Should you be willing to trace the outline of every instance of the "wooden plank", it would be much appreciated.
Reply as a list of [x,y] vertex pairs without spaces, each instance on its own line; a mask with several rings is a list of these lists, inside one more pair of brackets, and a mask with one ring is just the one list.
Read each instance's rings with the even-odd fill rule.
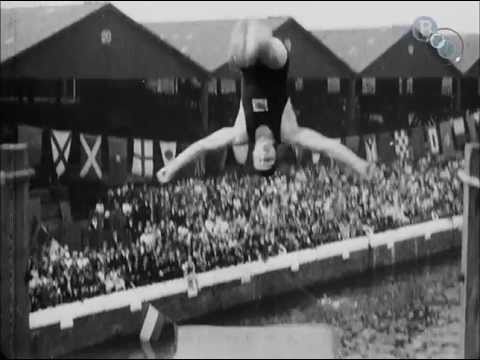
[[1,321],[0,326],[1,349],[2,353],[9,357],[25,357],[29,351],[29,313],[27,288],[25,280],[29,250],[28,237],[27,214],[29,178],[27,152],[26,144],[5,144],[0,147],[0,196],[1,203],[0,226],[2,230],[0,245],[0,269],[2,273],[0,284]]
[[[462,272],[464,276],[464,285],[462,289],[462,302],[464,313],[465,324],[464,331],[464,358],[471,359],[478,359],[480,356],[480,319],[479,266],[480,268],[479,260],[480,254],[479,250],[480,222],[480,199],[479,197],[480,189],[464,184],[464,217],[462,239]],[[480,175],[480,144],[476,143],[474,144],[470,143],[465,146],[465,167],[467,175],[478,178]]]

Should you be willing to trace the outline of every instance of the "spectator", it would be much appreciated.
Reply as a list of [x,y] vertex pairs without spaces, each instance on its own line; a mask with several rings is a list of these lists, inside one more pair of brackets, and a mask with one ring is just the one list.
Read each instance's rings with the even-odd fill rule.
[[[188,271],[201,272],[261,259],[371,232],[376,232],[408,224],[461,213],[462,209],[461,183],[454,177],[462,161],[439,162],[428,156],[415,163],[382,165],[382,170],[389,175],[371,184],[344,173],[337,167],[326,170],[324,166],[310,166],[284,174],[278,174],[270,180],[232,173],[204,180],[196,179],[169,184],[160,188],[128,185],[107,191],[105,199],[100,199],[90,216],[89,229],[91,236],[90,246],[79,252],[61,246],[51,237],[31,259],[29,289],[33,310],[151,283],[181,277]],[[110,233],[113,243],[101,242],[101,232]]]

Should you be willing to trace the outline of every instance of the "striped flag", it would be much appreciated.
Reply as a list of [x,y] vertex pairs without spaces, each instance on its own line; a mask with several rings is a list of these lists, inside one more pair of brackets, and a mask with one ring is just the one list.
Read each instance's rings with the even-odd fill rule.
[[459,150],[463,149],[464,146],[466,141],[466,133],[465,128],[464,121],[463,117],[460,117],[453,120],[453,128],[455,136],[455,141],[457,149]]
[[428,140],[430,151],[433,154],[439,154],[440,150],[439,140],[438,138],[438,134],[436,126],[430,126],[427,131]]
[[479,124],[480,112],[472,113],[468,113],[467,111],[467,121],[469,136],[469,138],[471,142],[475,142],[479,141],[480,136],[479,135]]

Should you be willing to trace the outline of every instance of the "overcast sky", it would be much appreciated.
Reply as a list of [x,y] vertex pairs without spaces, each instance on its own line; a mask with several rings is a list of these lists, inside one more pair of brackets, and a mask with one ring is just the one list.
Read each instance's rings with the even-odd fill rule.
[[[405,2],[401,1],[383,2],[346,2],[285,1],[254,1],[225,1],[221,2],[211,1],[164,1],[160,2],[148,1],[141,2],[127,1],[111,1],[114,5],[138,22],[167,21],[237,18],[242,17],[292,16],[308,29],[325,29],[334,28],[388,26],[394,24],[411,24],[418,16],[431,16],[440,27],[450,27],[460,32],[480,32],[480,1],[417,1]],[[2,1],[2,6],[27,6],[33,4],[50,4],[83,3],[79,1],[34,1],[30,2],[18,1]]]

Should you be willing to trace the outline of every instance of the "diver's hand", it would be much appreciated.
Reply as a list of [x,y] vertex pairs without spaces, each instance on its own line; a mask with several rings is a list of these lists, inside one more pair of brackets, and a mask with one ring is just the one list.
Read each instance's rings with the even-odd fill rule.
[[366,180],[371,181],[378,179],[383,176],[383,175],[381,171],[375,163],[368,162],[364,162],[358,171],[361,177]]
[[156,173],[157,180],[161,183],[167,183],[171,181],[174,175],[174,171],[172,171],[171,167],[165,166]]

